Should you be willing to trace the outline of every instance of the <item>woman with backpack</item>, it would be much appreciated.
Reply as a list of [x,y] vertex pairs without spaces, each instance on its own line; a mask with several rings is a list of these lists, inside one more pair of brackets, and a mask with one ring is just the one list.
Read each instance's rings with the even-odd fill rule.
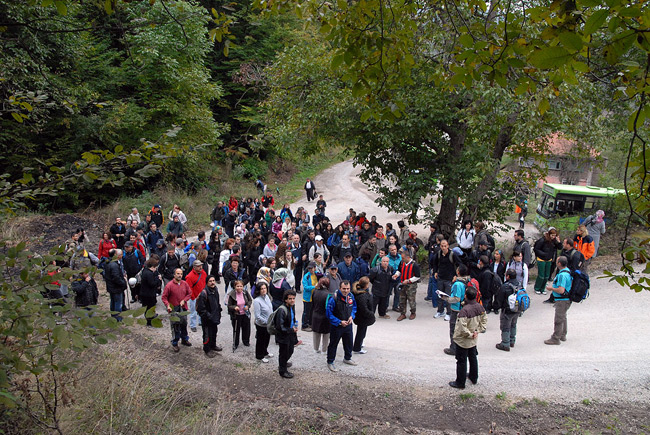
[[534,286],[535,294],[546,294],[546,284],[551,275],[553,262],[556,257],[557,251],[562,249],[562,245],[560,241],[557,229],[553,227],[549,227],[548,231],[544,233],[542,237],[537,240],[534,245],[534,253],[537,259],[538,275]]
[[269,317],[273,311],[273,306],[268,293],[268,285],[265,280],[256,282],[256,297],[253,301],[254,319],[256,330],[256,347],[255,351],[256,359],[264,364],[269,362],[268,358],[274,356],[268,352],[268,347],[270,340],[270,335],[267,329],[267,323]]
[[528,269],[527,265],[523,261],[523,257],[522,253],[518,251],[514,251],[511,258],[510,262],[508,264],[507,269],[511,269],[515,270],[516,274],[516,279],[522,286],[526,290],[528,282]]
[[364,276],[357,283],[353,292],[357,305],[357,310],[355,318],[353,320],[357,327],[354,339],[353,348],[353,352],[357,354],[364,354],[368,352],[363,347],[363,342],[367,332],[367,328],[375,323],[375,317],[374,312],[373,299],[369,291],[370,281],[368,277]]
[[463,226],[458,232],[456,236],[456,240],[458,245],[467,258],[471,255],[472,250],[474,246],[474,238],[476,234],[473,228],[473,221],[468,219],[463,222]]
[[503,282],[505,278],[506,266],[506,262],[504,258],[503,251],[499,249],[496,249],[492,256],[492,261],[490,266],[493,273],[498,276],[501,280]]
[[250,294],[244,287],[244,282],[240,280],[236,280],[233,284],[233,288],[228,294],[227,304],[233,328],[233,351],[239,346],[240,338],[243,345],[248,347],[250,344],[250,310],[252,303],[252,298]]

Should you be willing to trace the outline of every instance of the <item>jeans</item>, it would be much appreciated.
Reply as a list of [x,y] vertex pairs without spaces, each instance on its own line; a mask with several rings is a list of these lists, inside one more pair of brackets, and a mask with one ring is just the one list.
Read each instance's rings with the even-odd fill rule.
[[363,326],[359,325],[358,327],[357,325],[356,333],[354,338],[353,351],[357,352],[361,351],[364,339],[365,339],[368,327],[364,325]]
[[352,356],[353,336],[352,324],[345,327],[330,325],[330,340],[327,353],[327,363],[330,364],[334,363],[336,356],[339,341],[343,340],[344,356],[344,360],[350,360]]
[[456,322],[458,315],[459,312],[457,311],[450,310],[450,318],[449,322],[450,330],[450,348],[453,352],[458,347],[455,342],[454,343],[453,337],[455,330]]
[[506,313],[504,308],[500,315],[501,343],[504,347],[508,348],[515,343],[516,337],[516,332],[517,322],[520,315],[519,313]]
[[373,313],[377,308],[378,310],[379,316],[385,316],[386,314],[389,303],[389,298],[390,296],[381,297],[374,295],[373,296]]
[[197,322],[199,326],[201,323],[198,314],[196,310],[196,300],[194,300],[190,299],[188,305],[189,311],[190,309],[189,320],[189,324],[190,328],[196,328],[197,326]]
[[[110,294],[110,311],[113,312],[118,312],[118,313],[123,311],[123,303],[124,295],[121,291],[120,293]],[[118,314],[112,314],[118,321],[122,320],[121,316]]]
[[477,348],[476,346],[466,349],[459,346],[456,346],[455,356],[457,361],[456,376],[456,383],[464,388],[467,376],[467,362],[469,359],[469,377],[472,382],[477,382],[478,378],[478,371]]
[[203,340],[203,349],[206,354],[211,350],[215,350],[216,346],[216,338],[218,330],[218,325],[211,322],[203,322],[201,326],[202,326]]
[[399,294],[400,292],[398,288],[398,282],[394,282],[396,283],[391,284],[391,289],[389,294],[390,296],[390,293],[394,293],[393,306],[393,310],[398,310],[399,308]]
[[268,353],[268,347],[270,340],[270,334],[269,334],[266,326],[261,326],[256,324],[256,342],[255,353],[256,359],[260,360],[264,358]]
[[[452,285],[451,281],[438,278],[437,282],[437,286],[438,290],[447,294],[450,294]],[[451,310],[448,303],[444,301],[438,297],[438,313],[442,313],[446,310],[447,314],[450,314]]]
[[302,327],[303,329],[311,326],[312,310],[312,302],[309,302],[303,301],[303,306],[304,308],[302,316]]
[[537,292],[545,291],[546,284],[551,274],[551,270],[552,260],[547,261],[543,261],[538,259],[537,262],[538,271],[538,275],[535,282],[534,289]]
[[551,339],[557,341],[562,339],[566,339],[567,331],[567,312],[570,307],[572,302],[569,300],[556,300],[554,306],[555,310],[554,323],[554,332]]
[[427,291],[427,298],[431,299],[433,307],[437,308],[439,303],[438,298],[436,291],[438,288],[437,284],[437,280],[435,278],[434,274],[431,274],[429,279]]

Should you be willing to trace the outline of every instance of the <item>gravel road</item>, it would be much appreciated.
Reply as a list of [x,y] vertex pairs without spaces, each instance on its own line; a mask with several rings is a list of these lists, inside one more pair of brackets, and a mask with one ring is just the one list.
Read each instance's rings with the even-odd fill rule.
[[[553,325],[553,307],[541,302],[547,297],[534,294],[530,283],[531,307],[519,321],[516,347],[508,353],[495,349],[495,344],[500,341],[498,315],[489,314],[488,331],[479,337],[479,384],[469,385],[466,391],[491,397],[503,391],[510,397],[576,402],[584,399],[617,402],[647,402],[650,398],[650,375],[647,369],[650,353],[644,342],[650,338],[650,318],[645,310],[650,304],[650,293],[637,294],[605,280],[592,278],[591,297],[583,303],[573,305],[568,313],[568,340],[560,346],[547,346],[542,342],[551,336]],[[397,313],[391,312],[391,319],[380,319],[369,328],[365,344],[368,354],[352,356],[359,364],[355,367],[342,364],[342,347],[339,348],[337,363],[343,375],[361,378],[391,380],[407,388],[411,384],[437,389],[449,390],[447,383],[455,378],[455,358],[443,354],[443,348],[449,345],[449,324],[441,318],[433,319],[433,307],[422,299],[426,294],[426,282],[418,286],[416,319],[396,322]],[[395,225],[400,216],[379,208],[374,202],[375,197],[358,179],[358,169],[348,161],[336,165],[317,176],[314,181],[327,203],[327,214],[335,223],[345,218],[350,207],[377,216],[380,223],[391,222]],[[322,373],[323,377],[334,376],[327,370],[325,355],[315,354],[312,348],[311,333],[300,332],[299,337],[306,344],[297,347],[292,360],[298,381],[302,372]],[[231,350],[232,331],[226,316],[220,328],[217,342],[225,348],[218,360],[235,363],[254,364],[254,338],[250,338],[253,347],[239,349],[233,354]],[[180,352],[193,352],[200,358],[201,329],[190,335],[195,345],[192,349],[183,348]],[[156,341],[168,343],[170,330],[166,327],[159,330],[150,330]],[[277,357],[260,370],[277,371]],[[413,227],[423,238],[428,235],[424,227]],[[300,294],[296,305],[299,319],[302,311]],[[293,207],[307,206],[306,197]],[[277,355],[277,347],[271,344],[270,351]]]

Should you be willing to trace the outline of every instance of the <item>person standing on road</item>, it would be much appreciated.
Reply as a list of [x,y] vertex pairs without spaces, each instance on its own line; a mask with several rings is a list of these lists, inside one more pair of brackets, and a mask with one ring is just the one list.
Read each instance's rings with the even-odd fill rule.
[[372,284],[373,310],[373,314],[377,308],[379,317],[386,319],[391,319],[387,312],[391,289],[394,281],[392,277],[395,272],[390,265],[390,259],[385,255],[381,260],[380,264],[370,270],[369,280]]
[[442,298],[450,305],[451,313],[449,322],[450,330],[450,347],[444,349],[444,353],[448,355],[456,355],[456,344],[454,340],[455,327],[456,327],[458,315],[461,309],[461,303],[465,298],[466,286],[470,279],[468,269],[463,263],[457,267],[455,280],[452,286],[450,296]]
[[196,304],[196,310],[201,319],[201,324],[203,336],[203,349],[206,357],[211,358],[215,356],[215,351],[219,352],[223,349],[216,344],[216,340],[218,329],[218,325],[220,324],[222,308],[220,302],[216,280],[215,276],[210,276],[205,287],[198,297]]
[[542,237],[537,240],[534,245],[534,251],[537,258],[538,275],[534,286],[535,294],[546,294],[546,284],[551,275],[551,267],[557,251],[562,248],[562,246],[558,239],[558,232],[554,227],[550,227],[547,232],[544,233]]
[[419,265],[412,258],[411,251],[402,249],[402,261],[398,270],[393,276],[395,280],[399,279],[401,284],[399,303],[400,315],[396,321],[403,321],[406,317],[406,306],[407,300],[410,308],[410,314],[409,319],[414,320],[416,316],[416,300],[417,284],[421,277]]
[[589,234],[587,229],[585,225],[579,225],[577,229],[576,234],[574,238],[574,248],[583,254],[585,260],[583,263],[581,272],[587,273],[588,265],[590,263],[591,259],[595,252],[595,246],[593,238]]
[[[466,256],[470,255],[474,245],[475,230],[474,230],[472,221],[468,219],[463,222],[463,226],[458,232],[456,236],[456,240],[460,248]],[[445,290],[440,289],[441,291]]]
[[256,340],[255,355],[257,360],[266,363],[270,362],[268,358],[274,356],[268,353],[268,347],[270,340],[270,335],[267,328],[268,319],[273,311],[272,303],[268,291],[268,285],[266,281],[261,281],[256,284],[256,296],[253,301],[254,321],[256,329]]
[[[476,289],[469,287],[464,296],[465,304],[458,314],[458,319],[453,338],[455,343],[456,369],[456,380],[448,383],[452,388],[464,389],[467,377],[475,385],[478,380],[478,372],[477,345],[478,335],[486,330],[487,322],[487,316],[483,307],[476,301],[477,293]],[[467,362],[469,359],[469,377],[467,370]]]
[[317,287],[314,291],[313,298],[312,325],[313,345],[315,353],[326,353],[329,342],[330,323],[326,311],[327,299],[333,294],[330,290],[330,280],[327,276],[319,279]]
[[200,319],[196,309],[197,299],[206,286],[207,280],[207,272],[204,271],[203,264],[200,260],[194,260],[191,271],[188,274],[185,279],[191,290],[191,297],[189,303],[189,308],[190,312],[189,317],[189,325],[192,332],[197,332],[197,321]]
[[334,364],[336,357],[338,344],[342,339],[344,350],[344,363],[350,365],[358,365],[352,358],[353,337],[352,324],[357,312],[356,300],[350,292],[350,282],[346,280],[341,282],[339,290],[331,297],[328,300],[326,308],[327,315],[330,321],[330,341],[328,346],[327,359],[328,367],[330,371],[335,372],[339,370]]
[[354,322],[357,326],[353,347],[353,352],[357,354],[364,354],[368,352],[363,347],[363,342],[367,332],[367,328],[375,323],[375,318],[372,297],[369,292],[370,280],[366,277],[362,277],[357,284],[353,292],[357,305],[357,313],[354,319]]
[[[162,290],[162,284],[163,280],[160,273],[158,271],[159,260],[158,256],[154,254],[145,262],[145,268],[143,269],[141,282],[140,295],[140,301],[143,307],[148,311],[157,305],[157,296],[161,294]],[[145,315],[147,322],[147,326],[151,326],[151,321],[153,317],[148,317]]]
[[235,280],[232,284],[233,289],[229,292],[227,297],[229,314],[230,314],[234,337],[233,344],[233,351],[239,346],[240,336],[244,346],[250,346],[250,308],[252,305],[252,298],[249,292],[244,287],[244,282],[240,280]]
[[303,295],[303,305],[302,326],[302,330],[306,332],[312,332],[311,324],[312,318],[312,304],[313,292],[318,283],[318,278],[316,274],[316,262],[310,262],[307,266],[307,271],[302,279]]
[[550,339],[543,341],[548,345],[559,345],[562,341],[566,341],[567,331],[567,312],[571,305],[571,301],[569,295],[572,283],[572,278],[570,270],[567,266],[568,262],[566,257],[561,256],[556,260],[556,264],[559,271],[551,285],[547,286],[548,291],[552,291],[555,302],[554,331]]
[[279,346],[279,373],[282,378],[292,378],[295,376],[287,369],[293,365],[289,361],[293,353],[295,344],[297,341],[298,322],[295,313],[296,292],[291,289],[284,291],[283,300],[283,304],[279,307],[274,319],[277,331],[276,340]]
[[[389,266],[394,270],[392,271],[397,271],[402,261],[402,257],[398,252],[398,247],[394,244],[390,244],[388,250]],[[393,278],[391,285],[391,291],[388,293],[394,293],[392,310],[396,312],[400,312],[399,305],[399,286],[398,288],[399,281]]]
[[104,266],[104,275],[107,291],[110,296],[110,311],[118,313],[113,315],[118,321],[122,321],[119,312],[123,311],[124,299],[124,293],[127,287],[124,269],[122,262],[123,252],[121,249],[111,249],[109,252],[109,257],[110,261]]
[[522,288],[520,282],[516,279],[517,275],[516,271],[511,268],[506,271],[506,276],[507,280],[502,284],[497,295],[496,300],[497,304],[501,307],[500,322],[501,338],[501,342],[496,344],[496,348],[503,351],[510,351],[510,348],[515,346],[517,322],[521,313],[510,311],[508,297]]
[[[524,289],[527,287],[528,281],[528,277],[529,273],[527,265],[523,262],[522,257],[522,253],[518,251],[513,251],[511,260],[508,264],[507,268],[510,269],[511,268],[515,270],[517,274],[517,279]],[[541,294],[546,294],[545,289]]]
[[315,192],[316,188],[314,183],[308,177],[304,186],[304,190],[306,191],[307,199],[308,203],[309,202],[315,199]]
[[521,228],[515,231],[514,239],[515,241],[513,251],[518,251],[522,253],[523,259],[522,257],[523,261],[530,269],[532,261],[532,257],[530,245],[525,239],[525,233]]
[[[563,242],[563,248],[560,255],[566,257],[568,262],[567,266],[571,272],[578,270],[582,271],[585,260],[584,256],[581,252],[574,248],[573,243],[574,243],[573,239],[565,238]],[[548,299],[543,302],[549,304],[550,304],[555,302],[552,292]]]
[[[430,264],[430,268],[437,282],[437,289],[441,292],[445,293],[449,295],[451,292],[452,284],[459,261],[450,248],[448,241],[443,239],[440,243],[440,249],[433,258]],[[434,316],[434,318],[444,317],[446,321],[450,320],[450,310],[448,302],[442,299],[436,294],[439,299],[437,312]]]
[[591,215],[586,218],[584,223],[590,236],[592,237],[594,244],[594,251],[593,258],[597,257],[599,246],[600,239],[601,235],[605,234],[606,230],[605,222],[604,220],[605,214],[603,210],[598,210],[595,215]]
[[[179,313],[187,311],[187,304],[191,296],[191,290],[188,284],[182,279],[183,275],[183,269],[177,268],[174,272],[173,280],[168,283],[165,287],[162,296],[162,301],[166,307],[168,313]],[[181,340],[182,344],[189,347],[192,346],[189,340],[189,336],[187,332],[187,316],[178,315],[179,320],[170,320],[170,324],[172,333],[172,338],[171,342],[174,352],[179,352],[178,341]]]

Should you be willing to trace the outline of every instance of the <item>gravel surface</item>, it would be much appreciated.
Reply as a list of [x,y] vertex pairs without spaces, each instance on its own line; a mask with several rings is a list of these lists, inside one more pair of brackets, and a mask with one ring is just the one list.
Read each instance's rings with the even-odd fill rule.
[[[616,402],[647,402],[650,398],[650,375],[647,369],[650,351],[644,344],[650,337],[650,324],[646,308],[650,302],[650,292],[637,294],[605,279],[592,279],[591,297],[582,303],[573,305],[568,313],[568,340],[559,346],[547,346],[542,342],[551,336],[553,325],[553,307],[541,302],[547,297],[533,294],[531,281],[528,289],[531,294],[531,307],[519,320],[516,346],[509,354],[494,348],[500,340],[498,315],[489,314],[488,331],[479,337],[479,383],[474,386],[468,383],[467,392],[493,397],[496,393],[505,392],[509,397],[578,402],[584,399]],[[397,313],[390,311],[391,319],[380,319],[368,329],[365,344],[368,354],[352,356],[359,364],[355,367],[342,364],[343,352],[340,344],[336,362],[342,375],[360,378],[390,380],[405,386],[414,383],[421,387],[449,390],[447,383],[455,378],[455,358],[442,352],[449,344],[449,323],[440,318],[434,319],[432,305],[422,299],[426,294],[426,282],[418,286],[416,319],[396,322]],[[376,215],[380,223],[397,222],[401,217],[379,208],[374,202],[375,196],[369,192],[357,177],[359,171],[348,161],[333,166],[315,178],[315,184],[327,202],[327,214],[335,223],[343,219],[351,205],[357,212],[366,211],[369,216]],[[293,358],[295,374],[299,379],[301,372],[322,373],[323,377],[334,376],[327,370],[325,355],[314,353],[311,333],[300,332],[299,337],[305,344],[296,348]],[[232,354],[232,330],[225,314],[216,340],[225,349],[217,359],[217,366],[226,362],[255,366],[254,351],[255,338],[251,337],[251,348],[242,347]],[[169,328],[167,321],[162,329],[148,329],[153,341],[169,344]],[[190,335],[195,347],[181,349],[181,353],[192,353],[202,359],[200,328]],[[273,343],[269,349],[276,357],[259,369],[275,372],[277,368],[277,347]],[[302,312],[302,301],[298,294],[297,313],[299,319]],[[423,227],[414,227],[423,238],[429,236]],[[293,207],[308,205],[304,198]],[[162,304],[158,304],[158,310],[162,313]]]

